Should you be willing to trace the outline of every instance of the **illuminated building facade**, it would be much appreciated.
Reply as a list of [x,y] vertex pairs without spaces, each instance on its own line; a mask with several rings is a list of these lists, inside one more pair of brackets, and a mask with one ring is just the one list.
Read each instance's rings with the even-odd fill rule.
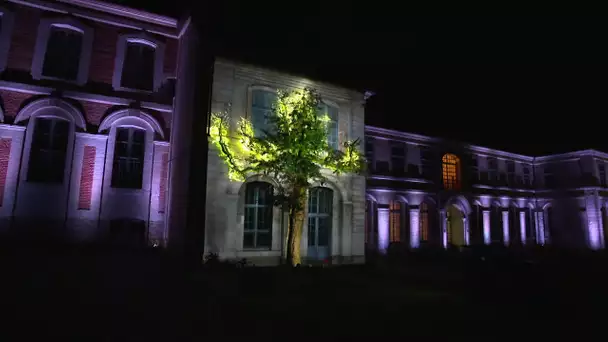
[[180,99],[175,96],[178,62],[187,64],[185,53],[188,34],[188,22],[180,23],[175,19],[98,1],[71,0],[49,1],[4,1],[0,7],[0,229],[3,233],[48,239],[55,237],[83,241],[105,238],[131,244],[164,244],[167,238],[168,178],[173,166],[169,163],[171,152],[170,143],[176,122],[173,117],[174,106],[180,106]]
[[[244,182],[229,181],[226,166],[218,156],[214,146],[210,146],[208,160],[205,251],[215,253],[224,259],[245,258],[257,264],[276,264],[284,254],[288,219],[287,214],[273,205],[270,195],[275,182],[272,178],[253,174]],[[250,119],[256,130],[265,124],[265,116],[270,110],[277,89],[287,90],[309,88],[315,89],[321,97],[330,120],[328,142],[338,148],[344,140],[364,139],[364,94],[335,86],[253,66],[217,59],[214,68],[212,103],[212,112],[228,111],[233,123],[242,117]],[[304,262],[315,261],[340,263],[363,262],[364,252],[365,176],[348,174],[336,176],[326,169],[327,183],[313,185],[308,194],[307,213],[301,243],[301,254]]]
[[599,249],[605,247],[605,223],[608,198],[606,171],[608,154],[593,150],[588,150],[556,155],[532,157],[413,134],[367,126],[365,134],[365,150],[369,165],[366,205],[366,249],[383,251],[394,241],[415,248],[426,245],[445,248],[496,243],[511,246],[547,244],[565,248],[584,248]]

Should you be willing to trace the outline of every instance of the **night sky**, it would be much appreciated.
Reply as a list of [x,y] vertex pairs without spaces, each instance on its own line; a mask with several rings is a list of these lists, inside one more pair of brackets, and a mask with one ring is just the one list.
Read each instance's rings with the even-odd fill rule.
[[[593,148],[608,151],[608,135],[604,129],[607,110],[608,51],[606,41],[608,22],[605,17],[474,17],[458,16],[440,17],[405,16],[402,10],[367,2],[354,6],[350,2],[332,1],[297,3],[223,0],[212,5],[213,50],[218,55],[272,67],[358,89],[374,91],[377,95],[369,101],[366,110],[367,124],[428,135],[439,136],[519,153],[538,154]],[[178,16],[186,6],[177,6],[173,0],[168,7],[164,2],[115,0],[132,6]]]

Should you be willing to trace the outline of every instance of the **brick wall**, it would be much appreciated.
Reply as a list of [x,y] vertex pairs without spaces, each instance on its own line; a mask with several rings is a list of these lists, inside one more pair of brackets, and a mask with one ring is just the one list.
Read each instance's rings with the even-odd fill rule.
[[4,113],[5,117],[15,117],[19,111],[24,101],[33,96],[30,94],[17,92],[6,90],[0,90],[0,96],[2,97],[2,101],[4,105]]
[[0,208],[3,204],[5,190],[6,178],[8,170],[11,149],[11,145],[12,139],[7,138],[0,139]]
[[93,179],[95,167],[96,147],[88,145],[84,147],[84,154],[83,158],[79,192],[78,209],[83,210],[90,210],[91,206]]
[[87,122],[94,125],[98,126],[101,122],[106,114],[113,105],[108,104],[91,102],[86,102],[82,101],[82,106],[84,110],[84,115]]
[[96,23],[93,27],[94,31],[93,50],[91,55],[91,59],[89,73],[89,81],[96,83],[112,84],[112,82],[118,37],[118,28],[112,26]]
[[7,68],[26,71],[30,71],[32,63],[32,58],[36,40],[38,27],[41,15],[41,10],[25,7],[17,7],[15,13],[15,17],[7,64]]

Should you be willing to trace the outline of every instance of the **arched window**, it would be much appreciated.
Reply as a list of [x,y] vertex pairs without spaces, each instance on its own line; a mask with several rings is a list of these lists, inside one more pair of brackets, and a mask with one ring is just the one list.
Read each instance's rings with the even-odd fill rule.
[[402,224],[401,225],[402,218],[402,203],[398,201],[391,201],[389,205],[390,212],[389,223],[390,227],[389,228],[389,242],[401,242],[401,234]]
[[422,202],[420,206],[420,216],[419,220],[420,224],[420,241],[426,242],[429,238],[429,210],[428,205],[426,202]]
[[263,136],[264,131],[269,131],[271,128],[271,118],[274,114],[274,107],[277,100],[277,93],[266,89],[253,89],[251,92],[251,120],[255,134],[258,137]]
[[251,182],[246,185],[244,230],[243,239],[243,248],[263,248],[268,249],[271,247],[272,237],[273,206],[273,188],[271,184],[264,182]]
[[460,160],[456,155],[452,154],[445,154],[442,159],[442,169],[444,188],[448,190],[460,190],[461,186],[460,181]]
[[319,259],[324,259],[329,256],[329,251],[332,221],[333,197],[333,190],[323,187],[315,187],[310,190],[308,205],[308,257]]
[[64,178],[68,142],[70,135],[70,122],[58,118],[42,117],[35,118],[29,161],[27,180],[31,182],[56,183],[62,183]]

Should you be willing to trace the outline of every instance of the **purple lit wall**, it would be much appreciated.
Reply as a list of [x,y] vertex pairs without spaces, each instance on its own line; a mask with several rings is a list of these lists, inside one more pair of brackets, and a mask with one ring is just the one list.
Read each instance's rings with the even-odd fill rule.
[[536,222],[536,230],[537,240],[538,244],[543,245],[545,244],[545,240],[544,217],[544,212],[540,211],[541,212],[536,211],[538,212],[535,212]]
[[418,248],[419,246],[420,241],[419,234],[419,216],[420,214],[419,209],[410,209],[410,244],[411,248]]
[[525,244],[526,242],[526,224],[525,213],[526,212],[523,211],[519,212],[520,230],[520,235],[522,244]]
[[589,196],[586,200],[586,220],[588,232],[588,243],[590,248],[596,250],[601,248],[600,227],[599,218],[601,215],[597,209],[594,197]]
[[510,240],[509,231],[509,215],[508,211],[502,211],[503,234],[503,236],[505,245],[509,245]]
[[379,246],[378,247],[381,252],[386,252],[389,242],[389,208],[378,208],[378,242]]
[[491,242],[490,229],[490,211],[488,210],[484,210],[483,213],[483,227],[484,243],[488,246]]
[[445,210],[441,210],[443,211],[440,211],[440,215],[442,234],[442,239],[443,247],[447,249],[448,244],[447,237],[447,219],[448,221],[447,215]]

